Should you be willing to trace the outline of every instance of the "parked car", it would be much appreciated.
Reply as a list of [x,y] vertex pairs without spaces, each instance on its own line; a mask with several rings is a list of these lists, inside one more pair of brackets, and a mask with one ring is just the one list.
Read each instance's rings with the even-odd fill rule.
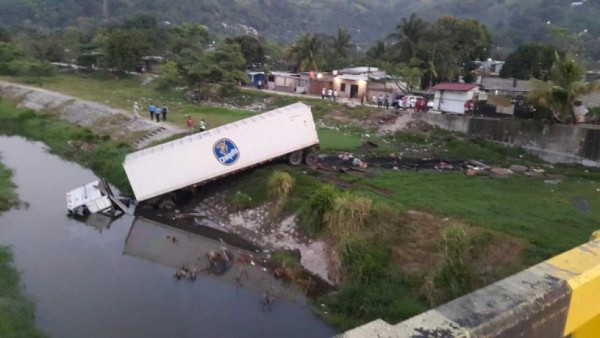
[[422,100],[425,99],[421,96],[413,95],[407,95],[396,101],[392,105],[398,109],[408,109],[415,108],[416,103],[418,99]]
[[398,109],[400,108],[401,102],[404,95],[396,95],[395,99],[393,100],[391,104],[393,108]]

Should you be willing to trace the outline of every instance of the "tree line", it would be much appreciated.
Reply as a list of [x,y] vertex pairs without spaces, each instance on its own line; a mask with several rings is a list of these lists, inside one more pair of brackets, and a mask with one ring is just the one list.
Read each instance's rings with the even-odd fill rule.
[[[160,89],[167,90],[184,86],[195,92],[198,99],[206,99],[215,94],[225,96],[236,91],[236,84],[248,81],[245,70],[260,70],[329,71],[357,65],[377,67],[385,71],[394,79],[406,84],[405,90],[423,89],[444,81],[474,82],[477,78],[476,70],[482,61],[490,57],[492,48],[492,35],[485,26],[476,20],[443,16],[433,21],[426,21],[414,13],[399,22],[392,33],[375,42],[369,49],[363,51],[354,44],[352,36],[348,30],[340,27],[332,34],[301,33],[288,47],[255,35],[243,35],[227,37],[220,40],[203,25],[186,23],[176,25],[160,22],[153,16],[142,15],[120,23],[110,23],[100,26],[74,26],[48,31],[36,29],[0,29],[0,74],[32,77],[36,79],[52,75],[55,71],[48,62],[66,62],[89,68],[97,66],[123,71],[139,70],[144,56],[159,56],[166,61],[160,66],[161,76],[156,82]],[[567,54],[557,47],[534,43],[521,46],[507,57],[501,76],[522,79],[535,78],[544,81],[557,81],[555,67],[565,60]],[[574,62],[575,74],[582,73],[581,69]]]

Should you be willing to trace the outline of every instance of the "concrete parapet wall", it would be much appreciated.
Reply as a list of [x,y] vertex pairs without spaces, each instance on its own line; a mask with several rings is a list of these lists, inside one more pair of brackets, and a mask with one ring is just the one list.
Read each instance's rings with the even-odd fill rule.
[[530,337],[538,338],[583,337],[600,337],[600,240],[595,240],[546,261],[484,288],[476,291],[396,325],[391,325],[380,320],[344,333],[343,337],[406,337],[417,338],[434,337],[438,338],[455,337]]
[[600,166],[600,130],[594,126],[545,124],[537,121],[514,119],[498,119],[456,116],[427,113],[414,113],[413,118],[444,129],[478,136],[488,140],[514,146],[519,146],[549,162],[578,163],[589,166]]

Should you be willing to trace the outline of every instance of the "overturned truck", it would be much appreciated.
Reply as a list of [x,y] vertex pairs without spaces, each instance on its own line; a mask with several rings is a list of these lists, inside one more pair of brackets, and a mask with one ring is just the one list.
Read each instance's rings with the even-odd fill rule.
[[278,158],[286,158],[291,165],[298,165],[304,162],[311,166],[318,162],[318,155],[314,150],[318,149],[319,141],[310,107],[302,103],[296,103],[291,105],[267,112],[199,133],[132,153],[126,156],[123,165],[133,191],[138,202],[150,203],[161,208],[173,208],[175,204],[175,192],[211,181]]

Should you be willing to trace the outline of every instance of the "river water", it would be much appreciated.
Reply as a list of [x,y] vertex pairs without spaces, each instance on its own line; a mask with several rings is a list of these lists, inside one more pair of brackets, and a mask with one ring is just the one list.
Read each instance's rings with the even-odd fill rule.
[[126,215],[118,219],[103,231],[66,216],[65,192],[94,180],[94,174],[89,170],[48,153],[46,147],[38,142],[30,142],[22,138],[0,136],[1,162],[14,171],[13,180],[18,187],[17,192],[21,200],[29,204],[28,208],[14,209],[0,215],[0,244],[11,246],[16,266],[21,272],[26,292],[36,304],[36,319],[38,327],[53,337],[280,337],[329,337],[336,333],[313,314],[303,297],[278,299],[270,312],[261,308],[262,293],[257,289],[240,287],[217,278],[201,276],[195,282],[177,281],[172,276],[174,268],[126,253],[125,243],[134,222],[133,216]]

